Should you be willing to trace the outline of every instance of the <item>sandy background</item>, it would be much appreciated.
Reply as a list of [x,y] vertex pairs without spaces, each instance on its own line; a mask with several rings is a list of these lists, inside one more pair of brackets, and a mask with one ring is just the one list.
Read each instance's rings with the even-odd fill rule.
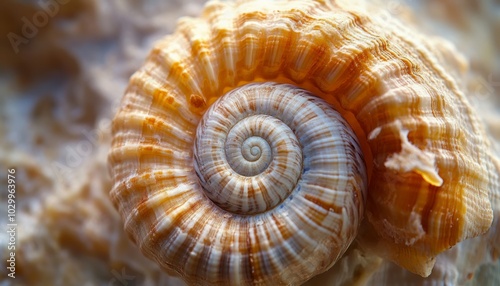
[[[130,76],[142,64],[154,41],[173,31],[179,16],[197,16],[204,1],[182,1],[58,0],[40,1],[1,1],[0,6],[0,169],[2,186],[0,190],[0,229],[0,285],[183,285],[182,281],[162,273],[156,265],[143,257],[122,231],[122,225],[107,196],[111,185],[106,160],[110,142],[110,123]],[[424,1],[409,0],[405,1],[380,1],[379,6],[394,16],[408,20],[421,31],[446,38],[455,45],[469,63],[469,70],[462,79],[471,101],[481,114],[496,151],[500,155],[500,4],[498,0]],[[469,252],[455,251],[441,259],[443,268],[436,270],[432,279],[451,283],[487,285],[483,283],[500,283],[500,279],[492,274],[500,269],[499,260],[477,269],[463,270],[464,266],[455,261],[466,259]],[[422,285],[424,281],[388,263],[365,257],[353,248],[335,271],[352,272],[341,268],[358,265],[369,274],[373,265],[381,265],[370,283],[392,284],[404,279],[411,285]],[[8,167],[16,169],[16,279],[7,278],[7,206],[6,177]],[[324,276],[309,283],[319,285],[328,281],[345,281]]]

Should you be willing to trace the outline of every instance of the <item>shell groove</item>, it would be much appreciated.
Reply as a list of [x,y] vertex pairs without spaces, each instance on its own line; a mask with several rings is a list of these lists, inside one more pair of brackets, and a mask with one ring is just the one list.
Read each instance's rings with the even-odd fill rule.
[[[119,111],[113,122],[113,145],[109,157],[114,182],[111,198],[124,219],[126,230],[147,256],[155,259],[167,270],[181,274],[186,281],[194,283],[298,284],[329,268],[343,252],[356,234],[359,221],[365,211],[371,231],[361,233],[360,241],[368,240],[397,264],[423,276],[429,275],[436,255],[463,240],[484,233],[493,221],[488,192],[499,188],[498,175],[491,161],[479,121],[452,77],[447,74],[421,37],[393,20],[371,17],[343,2],[327,1],[288,1],[272,2],[248,1],[226,2],[208,2],[201,18],[181,18],[176,32],[157,43],[143,67],[133,75]],[[277,121],[267,118],[253,118],[265,126],[248,142],[254,131],[230,134],[230,145],[223,139],[208,139],[228,126],[209,123],[235,117],[243,129],[253,129],[241,117],[252,110],[248,94],[230,109],[218,104],[252,90],[251,82],[271,82],[294,85],[299,90],[283,92],[293,94],[306,90],[325,101],[343,117],[336,120],[354,131],[344,131],[345,152],[352,159],[345,185],[354,203],[337,207],[334,194],[325,202],[318,198],[309,200],[302,216],[296,215],[304,227],[289,228],[292,215],[272,216],[280,207],[287,204],[304,178],[304,166],[323,161],[309,159],[304,150],[312,147],[304,146],[295,129],[315,129],[305,121],[293,126],[294,113],[285,112]],[[339,228],[314,243],[307,231],[319,233],[314,227],[327,218],[308,212],[315,209],[330,210],[326,202],[338,216],[345,217]],[[230,170],[239,170],[235,180],[220,172],[222,165]],[[277,84],[258,85],[269,98]],[[289,166],[276,166],[272,161],[282,153]],[[286,152],[270,139],[284,140],[292,151]],[[266,174],[272,183],[264,183],[254,176]],[[369,186],[365,192],[363,175],[365,163]],[[364,162],[357,162],[357,148],[362,150]],[[269,102],[261,106],[272,110],[276,104]],[[223,110],[219,115],[209,115],[216,109]],[[268,129],[283,128],[277,135]],[[272,170],[277,170],[285,176],[273,175]],[[252,182],[241,187],[241,179]],[[240,152],[237,144],[249,147]],[[278,180],[286,189],[276,188]],[[339,187],[330,183],[329,190]],[[299,252],[300,247],[312,252]],[[286,271],[284,265],[294,265]],[[366,191],[366,210],[363,200]]]
[[[126,218],[126,227],[135,229],[132,236],[147,254],[156,258],[161,265],[184,276],[188,282],[206,284],[267,284],[271,282],[282,284],[296,284],[324,271],[340,257],[354,239],[363,214],[367,186],[366,173],[360,149],[354,134],[346,122],[325,102],[294,86],[265,83],[244,86],[225,95],[212,105],[198,125],[193,153],[193,165],[182,168],[169,162],[161,162],[165,156],[164,150],[150,151],[154,157],[142,158],[140,164],[155,164],[155,171],[141,165],[139,180],[153,176],[155,183],[146,186],[145,196]],[[245,151],[262,155],[267,147],[268,158],[243,159],[242,165],[262,159],[271,161],[250,174],[238,173],[239,167],[231,166],[232,158],[226,155],[235,151],[240,158]],[[144,224],[144,219],[152,223],[139,229],[145,233],[136,232],[139,224]],[[129,186],[117,186],[116,192],[129,191]],[[139,182],[125,181],[137,189]],[[249,138],[253,145],[245,146]],[[190,141],[185,148],[192,149]]]
[[[360,149],[353,133],[341,116],[330,108],[328,104],[308,95],[295,87],[286,85],[259,84],[245,86],[230,92],[211,106],[198,126],[194,154],[196,161],[194,165],[202,186],[209,198],[222,208],[233,213],[248,214],[261,213],[275,207],[286,198],[290,198],[291,192],[301,190],[306,193],[311,189],[308,185],[316,185],[316,189],[326,187],[337,190],[336,186],[352,185],[359,201],[355,206],[360,206],[365,199],[366,175]],[[243,154],[251,150],[259,154],[264,150],[269,155],[246,159]],[[344,181],[355,173],[360,178],[353,184]],[[248,167],[247,164],[260,164],[259,160],[266,160],[261,168]],[[349,148],[348,142],[352,142],[355,148]],[[345,163],[350,161],[354,162],[354,166]],[[329,200],[335,200],[334,194]]]

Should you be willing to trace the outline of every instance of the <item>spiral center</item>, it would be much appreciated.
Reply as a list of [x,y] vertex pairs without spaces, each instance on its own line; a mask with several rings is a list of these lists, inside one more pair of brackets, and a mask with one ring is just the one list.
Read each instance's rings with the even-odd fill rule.
[[267,149],[263,152],[270,152],[270,148],[268,144],[266,144],[265,140],[260,139],[262,138],[257,137],[253,136],[255,137],[248,138],[243,144],[242,151],[243,157],[247,160],[252,162],[256,161],[261,157],[263,149]]
[[[194,151],[194,167],[205,195],[221,208],[232,213],[247,215],[276,210],[278,205],[285,204],[297,196],[290,194],[301,193],[305,185],[309,184],[309,188],[324,194],[326,188],[345,183],[342,178],[348,178],[351,167],[345,165],[351,160],[343,157],[347,147],[356,144],[344,139],[351,137],[341,116],[324,103],[301,90],[289,85],[256,84],[243,86],[228,93],[215,102],[205,114],[198,126]],[[349,151],[348,154],[357,154]]]
[[276,129],[280,123],[271,117],[259,115],[260,116],[251,116],[243,119],[233,126],[229,132],[225,144],[225,153],[228,164],[235,172],[243,176],[254,176],[259,174],[268,168],[273,158],[273,154],[269,136],[266,132],[266,128]]
[[[216,204],[227,211],[240,214],[252,214],[264,212],[273,209],[282,202],[293,192],[301,175],[303,157],[300,143],[289,125],[293,118],[293,113],[287,113],[283,110],[278,110],[270,103],[269,90],[262,91],[257,88],[253,87],[234,90],[219,99],[205,114],[198,128],[194,153],[195,161],[195,169],[206,195]],[[280,92],[275,96],[282,96]]]

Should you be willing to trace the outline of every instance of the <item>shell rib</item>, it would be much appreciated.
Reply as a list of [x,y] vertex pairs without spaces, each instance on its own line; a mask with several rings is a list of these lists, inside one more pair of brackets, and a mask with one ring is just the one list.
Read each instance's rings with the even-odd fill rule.
[[[328,104],[313,97],[293,86],[265,84],[243,86],[229,93],[212,105],[198,126],[194,152],[196,173],[207,196],[220,207],[228,212],[246,215],[261,213],[271,210],[288,198],[287,206],[278,213],[292,213],[296,210],[302,210],[307,215],[308,205],[301,205],[302,199],[320,205],[323,200],[326,204],[321,207],[327,211],[332,207],[341,214],[344,207],[355,213],[356,218],[349,219],[353,226],[357,226],[363,210],[357,210],[365,202],[366,174],[359,146],[351,129],[338,113],[331,109]],[[347,190],[353,197],[349,199],[334,193],[328,193],[334,190],[342,193]],[[290,202],[294,196],[298,206]],[[338,228],[343,222],[333,224]],[[321,240],[318,233],[314,239]],[[336,234],[336,236],[351,236],[344,234]],[[344,248],[339,245],[335,249]]]
[[[119,111],[113,122],[113,144],[109,159],[114,182],[111,197],[124,220],[126,230],[147,256],[156,260],[165,270],[179,273],[187,282],[217,284],[298,284],[329,268],[347,248],[355,235],[362,215],[366,213],[367,230],[361,233],[359,239],[375,251],[413,272],[425,276],[430,275],[436,255],[465,239],[482,234],[490,227],[493,216],[487,192],[499,189],[498,175],[487,152],[488,146],[479,122],[453,78],[447,74],[422,37],[391,19],[368,15],[343,2],[327,1],[250,1],[222,2],[208,2],[201,18],[182,18],[175,33],[159,41],[140,70],[133,75]],[[324,178],[308,177],[310,169],[317,165]],[[321,134],[334,141],[314,139]],[[307,109],[315,110],[310,117],[304,115]],[[326,101],[312,99],[310,93]],[[248,83],[276,82],[258,85]]]
[[[147,255],[154,258],[165,268],[181,274],[186,281],[198,284],[227,284],[236,285],[277,283],[282,284],[297,284],[328,269],[344,252],[355,237],[363,214],[367,180],[362,153],[352,130],[340,115],[325,102],[294,86],[261,83],[246,85],[225,95],[212,105],[197,127],[195,142],[186,142],[185,162],[171,162],[164,146],[142,153],[135,179],[127,178],[114,191],[113,196],[132,191],[143,197],[126,217],[126,228],[132,230],[132,237]],[[125,145],[113,151],[112,155],[125,151],[131,147]],[[249,164],[256,164],[257,168],[245,168]]]

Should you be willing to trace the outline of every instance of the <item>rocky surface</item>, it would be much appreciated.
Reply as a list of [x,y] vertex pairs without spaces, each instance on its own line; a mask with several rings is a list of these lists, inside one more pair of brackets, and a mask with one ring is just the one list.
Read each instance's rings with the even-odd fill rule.
[[[184,285],[181,280],[163,273],[156,264],[144,258],[123,232],[120,218],[108,198],[111,183],[107,168],[107,154],[110,144],[110,123],[131,74],[142,64],[154,41],[173,31],[177,18],[181,16],[196,16],[201,10],[203,1],[156,1],[152,0],[120,1],[47,0],[43,1],[3,1],[0,5],[0,34],[4,35],[0,46],[0,171],[5,178],[8,167],[16,170],[16,280],[8,277],[7,195],[1,188],[0,206],[2,233],[0,237],[0,252],[2,264],[0,271],[0,285]],[[462,85],[467,89],[472,103],[480,112],[491,137],[494,150],[500,155],[500,39],[500,4],[495,0],[427,1],[385,1],[378,4],[391,15],[404,19],[425,32],[451,40],[450,51],[459,50],[469,64],[468,71],[464,73]],[[439,281],[447,285],[459,284],[498,285],[500,233],[491,231],[488,235],[461,244],[439,257],[431,278],[425,280],[353,246],[331,272],[311,280],[308,285],[321,285],[328,280],[334,284],[394,284],[405,280],[408,285],[436,285]],[[494,229],[500,226],[498,218],[499,197],[492,197],[497,209]]]

